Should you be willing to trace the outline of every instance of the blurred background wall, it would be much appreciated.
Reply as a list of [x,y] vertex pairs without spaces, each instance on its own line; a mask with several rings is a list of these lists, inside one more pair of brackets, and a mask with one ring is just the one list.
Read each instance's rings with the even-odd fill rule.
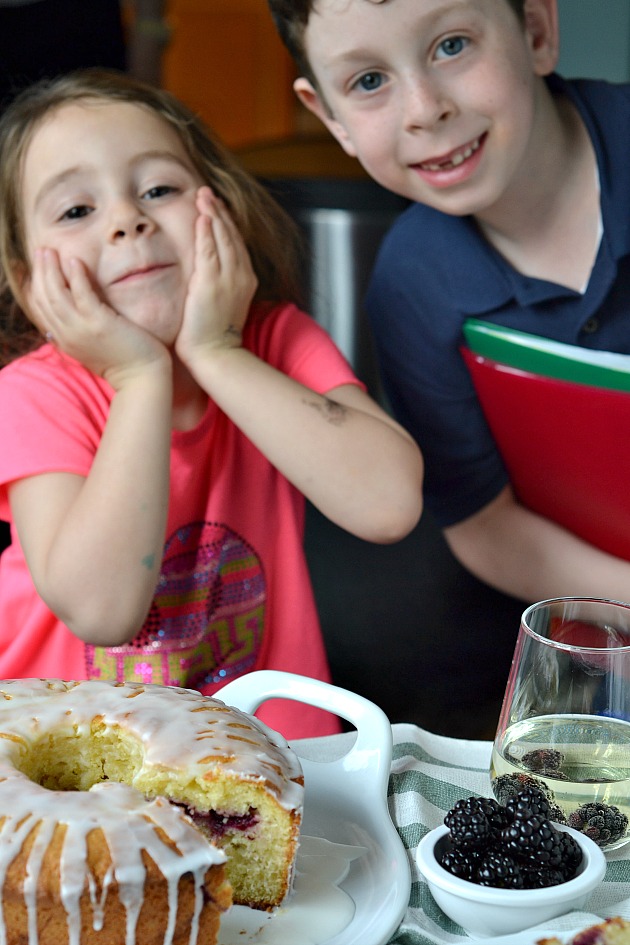
[[561,31],[561,51],[559,71],[569,77],[584,77],[605,78],[611,81],[626,81],[630,79],[630,0],[558,0]]

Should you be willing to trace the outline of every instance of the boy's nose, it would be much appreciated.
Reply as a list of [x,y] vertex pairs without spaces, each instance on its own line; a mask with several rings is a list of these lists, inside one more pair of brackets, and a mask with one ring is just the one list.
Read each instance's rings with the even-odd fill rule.
[[403,91],[403,105],[404,111],[403,118],[405,130],[410,131],[431,129],[454,113],[455,105],[438,82],[432,81],[425,76],[416,76],[405,84]]

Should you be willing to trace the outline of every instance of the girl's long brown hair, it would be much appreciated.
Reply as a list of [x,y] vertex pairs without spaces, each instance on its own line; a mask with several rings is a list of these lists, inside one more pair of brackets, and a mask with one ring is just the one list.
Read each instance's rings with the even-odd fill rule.
[[18,95],[0,118],[0,366],[40,344],[41,338],[24,311],[18,274],[29,271],[21,201],[23,161],[30,142],[40,123],[55,110],[71,102],[124,102],[148,108],[174,127],[193,165],[201,177],[228,206],[248,248],[259,283],[256,297],[258,301],[301,301],[300,283],[301,239],[297,226],[260,183],[241,167],[236,159],[196,115],[169,93],[141,83],[123,74],[101,70],[82,70],[57,79],[40,81]]

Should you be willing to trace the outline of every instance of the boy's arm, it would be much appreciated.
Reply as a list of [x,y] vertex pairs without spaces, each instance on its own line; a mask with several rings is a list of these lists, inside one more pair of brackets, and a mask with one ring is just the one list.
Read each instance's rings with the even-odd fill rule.
[[511,488],[507,485],[494,500],[470,518],[444,530],[444,535],[454,556],[479,579],[504,592],[530,602],[562,596],[590,596],[627,601],[630,591],[630,563],[599,550],[560,526],[527,509],[517,501]]

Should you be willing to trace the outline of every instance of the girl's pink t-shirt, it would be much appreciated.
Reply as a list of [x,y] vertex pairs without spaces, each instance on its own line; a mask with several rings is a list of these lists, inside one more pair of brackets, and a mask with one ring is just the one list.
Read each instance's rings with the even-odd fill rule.
[[[184,686],[210,694],[234,677],[263,668],[279,669],[328,680],[329,672],[303,548],[304,498],[211,401],[204,417],[195,430],[172,433],[169,516],[161,572],[150,611],[141,632],[129,644],[112,648],[84,644],[50,611],[36,593],[14,527],[11,546],[0,557],[0,678],[59,677],[66,679],[100,678]],[[102,435],[113,394],[112,387],[48,344],[0,370],[0,517],[11,521],[6,484],[19,479],[55,470],[87,476]],[[308,316],[289,304],[251,313],[243,344],[260,358],[321,394],[341,385],[358,383],[349,365],[322,329]],[[296,702],[273,700],[262,706],[257,715],[288,738],[326,734],[339,729],[332,715]]]

